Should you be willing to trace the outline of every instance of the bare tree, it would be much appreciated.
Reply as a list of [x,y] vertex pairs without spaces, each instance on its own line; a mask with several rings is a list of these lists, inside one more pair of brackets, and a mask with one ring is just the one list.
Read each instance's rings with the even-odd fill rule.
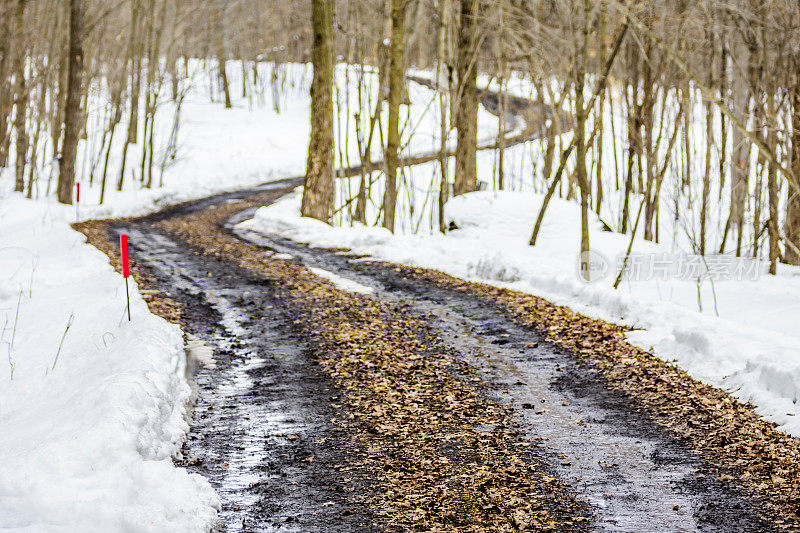
[[388,129],[386,153],[386,180],[383,203],[383,226],[393,232],[395,227],[395,217],[397,194],[398,153],[400,145],[399,110],[404,84],[405,56],[405,36],[406,0],[392,0],[391,16],[392,24],[389,59]]
[[7,161],[8,153],[7,149],[9,136],[7,122],[13,104],[12,99],[12,90],[8,73],[10,65],[10,57],[13,47],[13,41],[10,29],[10,23],[12,8],[12,2],[9,0],[0,3],[0,166],[5,166]]
[[588,57],[588,44],[590,8],[588,0],[583,0],[583,19],[579,52],[576,59],[575,100],[575,126],[576,168],[575,173],[580,191],[581,220],[580,269],[583,279],[589,281],[590,277],[590,260],[589,253],[590,249],[588,219],[590,207],[591,186],[589,182],[586,164],[586,143],[585,139],[586,117],[587,108],[585,107],[584,94],[586,72]]
[[227,72],[227,53],[225,47],[225,40],[224,7],[226,2],[215,1],[213,6],[215,23],[217,35],[217,56],[219,68],[219,76],[223,89],[225,104],[225,108],[231,108],[232,104],[228,79]]
[[461,0],[460,22],[457,49],[457,64],[455,125],[457,132],[457,140],[454,185],[454,195],[459,195],[474,191],[477,187],[477,125],[478,103],[477,85],[478,57],[479,0]]
[[334,82],[333,75],[333,0],[313,0],[312,11],[313,38],[311,52],[313,67],[313,78],[311,86],[311,131],[301,209],[301,215],[328,222],[333,208],[334,192],[334,143],[332,87]]
[[59,163],[59,176],[57,193],[59,202],[67,204],[72,204],[72,191],[75,175],[75,164],[79,137],[80,117],[80,107],[84,59],[83,54],[83,12],[81,0],[70,0],[69,9],[69,23],[68,80],[66,102],[64,114],[64,137],[62,154]]
[[449,121],[447,97],[451,90],[452,80],[450,65],[450,32],[452,13],[452,5],[451,0],[442,0],[440,4],[438,32],[438,40],[436,66],[436,86],[439,98],[440,129],[439,150],[439,169],[440,173],[438,206],[438,224],[440,233],[445,233],[446,229],[445,216],[445,207],[448,197],[448,156],[447,141],[449,129]]
[[15,27],[14,38],[15,47],[13,72],[14,76],[14,105],[15,109],[14,124],[14,130],[16,139],[15,184],[15,191],[22,192],[25,184],[24,177],[26,165],[28,145],[27,120],[28,98],[28,89],[26,85],[26,65],[27,53],[24,35],[24,23],[26,0],[17,0],[14,27]]

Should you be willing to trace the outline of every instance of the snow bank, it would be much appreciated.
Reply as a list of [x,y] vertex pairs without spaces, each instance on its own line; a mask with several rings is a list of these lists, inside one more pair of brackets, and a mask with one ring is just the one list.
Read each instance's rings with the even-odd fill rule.
[[[77,208],[57,205],[53,197],[57,172],[55,163],[35,161],[34,202],[12,193],[14,168],[0,168],[0,434],[0,529],[17,531],[158,532],[207,531],[215,521],[220,502],[206,479],[175,467],[172,462],[189,428],[184,418],[190,390],[184,378],[184,356],[181,329],[149,313],[132,280],[132,323],[124,317],[124,283],[109,265],[107,257],[84,242],[85,238],[67,225],[78,217]],[[139,177],[141,146],[130,145],[124,189],[116,191],[122,144],[112,149],[104,203],[99,205],[102,169],[95,160],[94,178],[90,184],[91,161],[85,156],[97,150],[101,132],[95,129],[79,146],[78,176],[81,186],[80,220],[139,215],[182,201],[251,186],[304,172],[309,126],[307,85],[311,68],[306,65],[285,65],[288,87],[279,97],[280,114],[269,92],[236,98],[233,110],[208,100],[208,79],[199,62],[191,62],[197,76],[183,103],[176,158],[166,160],[162,183],[159,169],[165,151],[157,149],[153,189],[143,188]],[[155,119],[156,145],[164,144],[171,133],[175,104],[164,100]],[[91,117],[102,116],[102,90],[90,107]],[[261,65],[262,79],[270,79],[271,65]],[[125,137],[117,134],[115,144]]]
[[0,529],[20,531],[70,531],[206,531],[215,520],[219,503],[206,479],[174,466],[171,459],[179,450],[188,428],[185,417],[190,390],[184,378],[184,355],[180,328],[150,313],[132,282],[132,322],[126,321],[123,279],[109,266],[107,258],[67,225],[75,211],[55,203],[27,201],[16,195],[0,198],[0,358]]
[[[343,247],[389,261],[437,269],[452,275],[536,294],[587,315],[636,328],[628,336],[632,343],[682,367],[699,380],[723,388],[756,405],[758,413],[775,422],[787,433],[800,437],[800,330],[800,269],[783,266],[778,276],[758,276],[762,267],[754,264],[756,279],[710,282],[676,278],[626,279],[617,292],[611,287],[617,272],[613,259],[624,253],[630,237],[605,231],[596,217],[590,227],[592,249],[607,262],[604,276],[590,284],[578,278],[579,205],[553,198],[535,248],[527,245],[542,195],[516,192],[479,192],[455,198],[447,204],[447,216],[460,228],[445,235],[393,235],[385,229],[358,225],[337,228],[299,216],[299,192],[259,211],[241,226],[257,232],[279,234],[298,241],[325,247]],[[661,246],[637,238],[632,252],[639,257],[657,257],[674,265],[682,257]]]

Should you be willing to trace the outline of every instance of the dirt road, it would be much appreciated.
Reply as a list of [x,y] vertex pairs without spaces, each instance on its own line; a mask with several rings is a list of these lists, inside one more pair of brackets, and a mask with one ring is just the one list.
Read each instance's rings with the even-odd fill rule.
[[678,370],[626,344],[619,328],[584,318],[533,297],[455,280],[439,273],[366,260],[341,251],[314,249],[271,236],[238,233],[233,224],[288,192],[300,182],[294,179],[176,206],[145,218],[82,224],[91,241],[113,257],[117,233],[129,233],[136,277],[154,311],[181,323],[201,357],[194,366],[197,401],[182,464],[208,477],[223,499],[222,528],[228,531],[755,531],[788,530],[797,528],[798,442],[779,433],[722,392],[701,385]]

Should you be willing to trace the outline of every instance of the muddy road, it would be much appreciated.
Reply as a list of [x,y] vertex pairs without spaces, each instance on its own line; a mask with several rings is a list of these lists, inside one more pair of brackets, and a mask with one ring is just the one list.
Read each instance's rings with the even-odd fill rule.
[[[208,477],[223,502],[218,531],[615,531],[626,532],[685,531],[736,532],[800,530],[800,446],[725,393],[699,384],[685,373],[626,343],[622,328],[583,317],[532,296],[453,279],[440,273],[357,257],[345,250],[326,250],[236,228],[260,206],[269,205],[301,184],[301,178],[288,178],[248,190],[226,193],[170,207],[143,218],[82,223],[77,227],[115,262],[118,234],[129,233],[134,275],[152,311],[180,324],[187,334],[190,379],[197,394],[180,465]],[[401,161],[410,165],[438,158],[433,152]],[[508,142],[520,142],[542,133],[529,128]],[[356,166],[342,175],[362,174]]]
[[513,323],[498,307],[478,296],[444,288],[407,276],[382,263],[371,263],[335,251],[312,248],[283,239],[230,228],[242,238],[295,258],[316,272],[322,270],[372,289],[376,297],[398,302],[409,312],[426,318],[429,325],[493,386],[493,400],[512,405],[518,416],[518,424],[525,437],[545,448],[550,468],[567,481],[592,508],[592,529],[603,531],[768,531],[741,493],[700,472],[707,468],[703,461],[638,412],[627,397],[607,388],[602,378],[564,350],[543,340],[540,334]]
[[[796,481],[786,482],[795,467],[797,441],[779,434],[726,394],[700,385],[675,369],[659,369],[666,376],[679,375],[664,388],[647,355],[616,357],[636,379],[621,380],[591,357],[616,358],[613,334],[605,331],[588,346],[569,342],[570,329],[585,342],[593,337],[580,317],[563,320],[548,305],[526,296],[453,280],[441,274],[357,257],[344,251],[316,249],[273,236],[240,231],[235,224],[293,189],[300,180],[289,179],[246,191],[224,194],[176,206],[144,218],[83,224],[91,242],[112,255],[118,233],[129,233],[137,282],[146,290],[151,309],[179,322],[191,337],[192,375],[197,397],[181,465],[208,477],[223,501],[220,531],[757,531],[794,530],[797,526]],[[717,407],[671,416],[668,402],[685,400],[685,386],[700,403]],[[741,434],[750,442],[749,451],[735,447]],[[705,418],[723,421],[724,436]],[[521,300],[524,314],[513,311]]]

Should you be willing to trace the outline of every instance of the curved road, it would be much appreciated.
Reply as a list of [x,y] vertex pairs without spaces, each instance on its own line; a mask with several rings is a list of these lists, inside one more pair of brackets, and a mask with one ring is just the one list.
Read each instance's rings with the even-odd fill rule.
[[190,337],[191,377],[198,395],[180,465],[207,476],[223,500],[220,531],[324,531],[328,532],[434,530],[473,531],[772,531],[764,504],[718,475],[719,469],[642,412],[642,408],[578,356],[545,339],[544,332],[520,324],[501,304],[477,292],[457,287],[441,275],[354,257],[341,251],[312,248],[274,236],[240,231],[235,224],[296,188],[302,178],[289,178],[248,190],[221,194],[175,206],[142,218],[84,224],[92,243],[111,253],[118,233],[129,233],[137,282],[148,290],[154,308],[179,320]]
[[[534,452],[524,461],[535,473],[528,493],[551,499],[542,512],[554,516],[555,530],[644,531],[769,531],[758,504],[732,485],[714,479],[705,461],[642,414],[629,398],[609,388],[602,377],[564,349],[545,341],[539,332],[516,324],[499,305],[480,296],[422,280],[403,268],[363,260],[337,251],[316,249],[269,235],[240,232],[234,224],[251,215],[256,206],[269,204],[299,184],[296,178],[175,206],[154,215],[107,225],[111,243],[121,231],[129,233],[133,260],[142,271],[139,283],[179,304],[183,329],[193,336],[191,353],[200,354],[192,368],[197,400],[182,464],[208,477],[223,500],[222,531],[339,531],[406,530],[392,525],[392,515],[380,507],[392,501],[370,465],[370,451],[353,438],[374,415],[360,413],[345,379],[326,361],[328,350],[323,324],[308,324],[315,311],[302,295],[322,287],[337,294],[335,307],[358,308],[370,301],[389,310],[392,324],[410,320],[426,331],[422,351],[445,354],[462,364],[471,377],[453,376],[462,392],[473,389],[476,403],[465,409],[476,411],[469,431],[501,435],[489,445],[507,454],[505,440],[520,442]],[[465,518],[463,530],[506,530],[494,518],[477,528]],[[499,405],[510,409],[513,419],[491,422]],[[536,479],[553,480],[561,489],[538,490]],[[434,429],[415,427],[422,441]],[[454,468],[458,467],[459,453],[447,455]],[[407,464],[399,475],[414,478]],[[340,318],[336,330],[348,324]]]

